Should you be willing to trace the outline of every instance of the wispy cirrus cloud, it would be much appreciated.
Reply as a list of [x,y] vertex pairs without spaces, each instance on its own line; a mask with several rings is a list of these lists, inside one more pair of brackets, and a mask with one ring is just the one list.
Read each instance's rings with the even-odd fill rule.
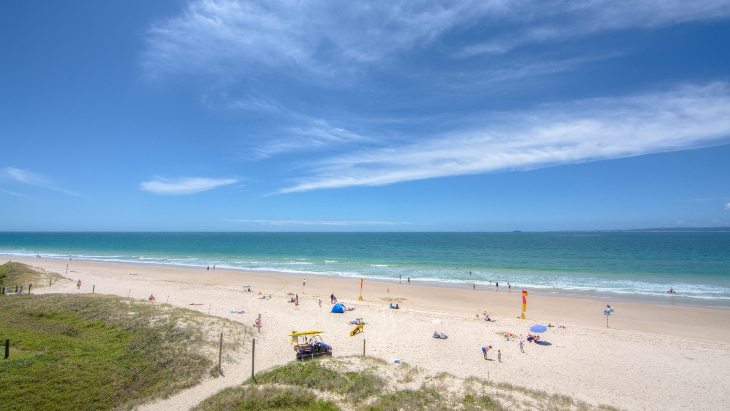
[[410,225],[413,223],[394,221],[381,221],[375,220],[371,221],[343,220],[261,220],[241,219],[231,220],[231,221],[264,225],[271,226],[395,226]]
[[724,208],[730,210],[730,203],[726,203],[728,204],[725,204]]
[[547,105],[529,112],[498,113],[485,116],[485,126],[422,139],[419,143],[388,147],[325,159],[312,165],[311,175],[300,178],[297,184],[277,191],[283,193],[354,186],[372,186],[432,178],[511,170],[521,170],[687,149],[720,144],[730,140],[730,86],[726,82],[698,86],[685,86],[663,92],[616,98],[598,98],[570,103]]
[[496,0],[492,1],[460,0],[448,2],[414,1],[376,1],[365,5],[355,2],[333,2],[322,0],[295,2],[280,0],[259,1],[249,0],[194,0],[177,16],[156,22],[147,32],[147,47],[142,64],[147,73],[154,76],[163,73],[205,73],[228,76],[234,73],[250,73],[266,68],[282,68],[302,70],[296,74],[323,79],[335,74],[356,70],[358,66],[381,62],[405,51],[417,50],[436,45],[445,34],[471,32],[469,39],[455,55],[465,57],[481,54],[502,54],[523,44],[561,41],[600,32],[630,29],[647,29],[696,21],[724,19],[730,17],[730,3],[724,0],[700,0],[689,2],[678,0],[599,0],[580,2],[567,0],[547,2],[536,0]]
[[18,197],[22,198],[31,199],[31,198],[22,194],[8,190],[0,189],[0,193],[1,192]]
[[236,178],[218,178],[184,177],[172,179],[157,177],[154,180],[140,183],[140,187],[142,190],[157,194],[168,195],[180,195],[191,194],[211,190],[218,187],[237,183],[240,180]]
[[5,170],[5,175],[16,181],[25,184],[63,193],[69,195],[78,197],[82,196],[79,193],[60,187],[45,176],[31,171],[12,167],[7,167]]
[[[458,57],[469,57],[482,54],[503,54],[526,44],[556,42],[602,32],[632,29],[650,29],[691,22],[699,21],[727,19],[730,15],[730,3],[723,0],[702,0],[690,3],[679,0],[645,0],[641,1],[623,0],[602,0],[582,2],[575,2],[570,0],[546,2],[537,0],[531,1],[509,1],[514,12],[504,16],[503,22],[510,26],[506,34],[496,35],[483,41],[468,45],[454,55]],[[530,10],[526,15],[519,11]]]

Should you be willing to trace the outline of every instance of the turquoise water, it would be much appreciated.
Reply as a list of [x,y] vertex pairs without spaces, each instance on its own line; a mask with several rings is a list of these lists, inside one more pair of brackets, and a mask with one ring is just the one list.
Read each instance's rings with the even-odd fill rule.
[[[399,278],[461,286],[484,285],[499,281],[503,286],[509,282],[516,288],[548,293],[568,293],[593,296],[620,296],[651,301],[730,307],[730,233],[596,233],[555,232],[551,233],[0,233],[0,255],[32,257],[39,254],[46,258],[69,258],[99,261],[196,267],[214,266],[235,269],[398,280]],[[679,294],[673,297],[666,294],[668,287],[674,287]]]

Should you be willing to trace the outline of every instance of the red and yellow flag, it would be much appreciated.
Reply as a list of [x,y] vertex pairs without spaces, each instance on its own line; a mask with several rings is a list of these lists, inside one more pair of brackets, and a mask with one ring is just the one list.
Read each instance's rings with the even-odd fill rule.
[[527,291],[523,290],[522,289],[523,303],[523,312],[527,311],[526,310],[526,296],[528,296],[528,295]]

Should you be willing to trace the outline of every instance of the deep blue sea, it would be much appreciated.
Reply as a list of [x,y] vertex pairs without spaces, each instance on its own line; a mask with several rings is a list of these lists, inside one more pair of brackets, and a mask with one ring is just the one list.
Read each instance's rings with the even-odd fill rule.
[[[0,233],[0,255],[53,258],[193,267],[215,266],[222,268],[392,280],[401,279],[471,288],[471,284],[483,285],[498,282],[503,290],[509,281],[513,288],[530,290],[534,292],[616,297],[653,302],[730,308],[730,233],[578,232],[512,233],[8,233]],[[678,295],[666,295],[668,288],[673,286]]]

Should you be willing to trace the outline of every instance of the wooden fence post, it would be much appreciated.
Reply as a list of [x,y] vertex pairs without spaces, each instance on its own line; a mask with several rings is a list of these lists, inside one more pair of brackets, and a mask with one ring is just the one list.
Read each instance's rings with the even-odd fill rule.
[[222,376],[223,375],[222,370],[222,355],[223,337],[223,332],[221,332],[220,340],[219,353],[219,372]]
[[367,356],[366,355],[366,341],[367,340],[363,339],[363,357]]
[[5,348],[5,359],[9,358],[10,340],[8,339],[6,339]]
[[31,293],[32,284],[29,284],[28,291],[28,295],[32,294]]
[[252,341],[252,363],[251,378],[252,378],[254,382],[256,382],[255,375],[255,370],[254,372],[255,366],[255,338],[253,338]]
[[93,285],[92,288],[92,294],[96,293],[95,292],[95,285]]

